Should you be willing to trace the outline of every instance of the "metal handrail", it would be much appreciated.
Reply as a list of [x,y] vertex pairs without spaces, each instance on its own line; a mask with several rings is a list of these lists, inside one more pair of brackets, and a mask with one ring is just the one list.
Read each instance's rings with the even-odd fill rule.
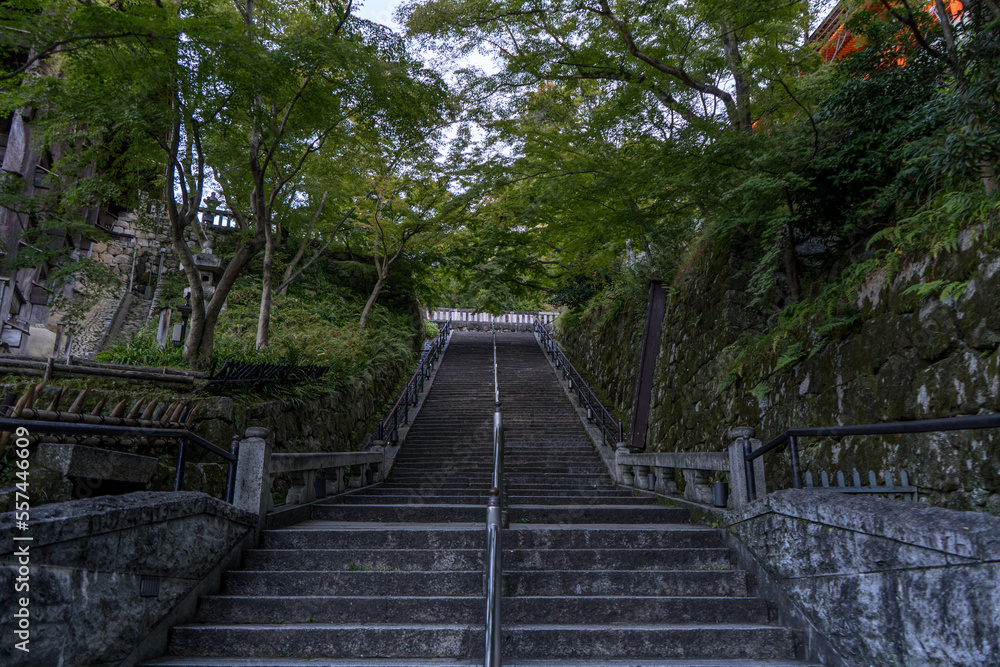
[[750,500],[756,499],[756,485],[753,473],[753,460],[788,443],[793,485],[797,489],[803,488],[802,484],[797,442],[797,437],[841,437],[859,435],[880,435],[959,431],[1000,427],[1000,413],[993,414],[870,424],[818,427],[793,428],[785,431],[765,444],[752,451],[749,439],[743,438],[747,493]]
[[501,624],[500,609],[502,593],[502,557],[501,538],[503,513],[505,502],[503,466],[504,442],[502,415],[500,405],[496,341],[495,331],[493,335],[494,377],[494,391],[495,403],[493,437],[494,443],[494,460],[492,484],[489,494],[486,522],[487,532],[487,565],[485,645],[484,667],[501,667]]
[[586,409],[586,414],[588,421],[596,421],[601,430],[603,442],[613,447],[619,442],[623,442],[623,427],[621,422],[615,418],[597,396],[592,387],[575,368],[549,331],[536,319],[534,323],[534,332],[539,335],[544,350],[552,357],[555,367],[562,370],[565,378],[568,382],[569,389],[576,393],[579,404]]
[[405,425],[409,424],[409,408],[417,406],[419,395],[423,390],[425,381],[430,378],[434,365],[440,358],[452,329],[451,320],[440,327],[439,333],[430,347],[422,355],[417,368],[414,373],[404,386],[386,417],[380,420],[370,438],[371,442],[377,440],[383,441],[387,440],[393,443],[398,442],[398,428],[401,423]]
[[221,457],[229,462],[225,495],[226,502],[232,503],[235,492],[238,452],[238,444],[235,438],[229,452],[186,429],[155,428],[56,422],[10,418],[0,418],[0,432],[15,433],[17,428],[25,428],[32,434],[69,435],[79,437],[112,437],[173,439],[178,441],[178,451],[175,475],[174,491],[180,491],[183,487],[184,473],[186,464],[188,444],[193,444]]

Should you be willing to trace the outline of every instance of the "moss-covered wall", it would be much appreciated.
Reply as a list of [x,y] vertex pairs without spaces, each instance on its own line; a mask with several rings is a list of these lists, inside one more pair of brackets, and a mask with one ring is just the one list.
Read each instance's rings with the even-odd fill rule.
[[[958,250],[906,264],[890,281],[878,274],[859,290],[855,301],[862,315],[850,324],[832,332],[830,342],[813,355],[775,372],[781,348],[735,382],[726,382],[738,352],[737,339],[743,331],[761,331],[762,315],[749,308],[738,271],[725,251],[702,255],[676,279],[668,306],[654,384],[648,447],[657,451],[719,451],[724,447],[726,429],[738,425],[754,426],[763,441],[790,427],[897,421],[1000,411],[1000,252],[978,247],[966,233]],[[976,509],[1000,513],[1000,434],[995,430],[900,436],[833,439],[799,442],[804,470],[874,471],[905,470],[920,488],[924,500],[956,509]],[[576,364],[607,390],[615,406],[629,410],[643,303],[615,318],[569,318],[561,340]],[[942,301],[936,293],[920,300],[908,287],[939,280],[969,282],[960,296]],[[769,486],[788,486],[789,479],[782,454],[769,456]]]
[[635,374],[646,306],[645,298],[633,298],[610,304],[597,304],[580,316],[572,312],[566,312],[556,320],[557,337],[577,368],[592,385],[601,400],[619,419],[627,417],[630,413],[635,380]]

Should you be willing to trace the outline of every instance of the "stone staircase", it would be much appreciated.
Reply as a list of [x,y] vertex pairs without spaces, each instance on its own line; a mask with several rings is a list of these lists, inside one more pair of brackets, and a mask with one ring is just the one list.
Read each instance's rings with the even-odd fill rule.
[[[434,383],[386,482],[315,504],[311,521],[264,533],[260,547],[245,554],[242,569],[227,573],[221,594],[201,599],[195,623],[172,630],[168,656],[147,664],[184,667],[339,665],[481,665],[483,657],[485,508],[492,467],[492,350],[490,334],[455,333]],[[506,664],[796,666],[796,639],[789,630],[769,624],[767,605],[752,593],[746,572],[736,570],[718,530],[688,524],[687,510],[665,508],[614,486],[545,358],[530,334],[498,335],[500,380],[504,414],[510,527],[504,534],[503,656]]]

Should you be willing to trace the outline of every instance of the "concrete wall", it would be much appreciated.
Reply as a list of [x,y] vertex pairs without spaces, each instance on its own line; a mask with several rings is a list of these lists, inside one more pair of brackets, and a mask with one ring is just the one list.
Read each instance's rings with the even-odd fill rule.
[[[879,422],[953,416],[1000,411],[1000,253],[980,245],[966,232],[958,250],[904,264],[891,279],[877,274],[855,294],[856,320],[827,332],[828,342],[818,352],[778,369],[778,360],[786,351],[787,343],[740,369],[742,377],[732,380],[736,356],[745,344],[739,336],[764,331],[768,313],[750,307],[740,263],[726,252],[706,253],[688,265],[672,286],[654,381],[647,447],[654,451],[716,451],[732,425],[755,426],[759,438],[766,441],[790,427]],[[817,478],[822,470],[860,473],[905,470],[927,502],[956,509],[976,509],[1000,514],[1000,433],[995,430],[871,438],[820,439],[800,442],[802,465]],[[596,310],[581,318],[560,320],[562,345],[579,370],[592,378],[613,406],[628,416],[644,308],[638,297],[609,313]],[[921,300],[909,287],[939,281],[969,281],[959,296],[941,301],[936,293]],[[791,486],[783,456],[768,456],[769,480],[779,488]]]
[[[54,504],[32,509],[29,530],[16,532],[13,513],[0,514],[0,629],[0,664],[69,667],[89,665],[127,665],[160,654],[165,647],[169,626],[192,616],[198,596],[217,588],[222,570],[237,563],[239,555],[251,537],[256,516],[199,493],[139,493]],[[30,653],[15,650],[13,616],[21,596],[29,597]],[[30,563],[29,592],[14,593],[18,570],[16,550],[28,544]],[[160,576],[159,597],[139,597],[140,575]],[[13,542],[13,535],[31,536],[31,542]]]
[[952,511],[910,502],[847,496],[819,491],[787,490],[769,495],[730,517],[727,528],[765,569],[776,584],[850,665],[889,667],[974,667],[1000,664],[1000,518],[981,513]]

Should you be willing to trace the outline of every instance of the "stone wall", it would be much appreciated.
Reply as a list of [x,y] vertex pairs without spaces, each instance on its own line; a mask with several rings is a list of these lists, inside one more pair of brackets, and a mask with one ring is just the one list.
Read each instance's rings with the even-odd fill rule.
[[[857,293],[858,319],[832,331],[825,348],[777,371],[781,347],[759,367],[745,369],[745,379],[730,379],[742,334],[762,331],[764,316],[749,307],[738,265],[724,252],[702,255],[677,278],[669,297],[654,384],[647,447],[655,451],[721,451],[727,429],[736,425],[756,426],[758,437],[765,441],[789,427],[881,422],[995,412],[1000,404],[1000,254],[977,246],[971,233],[965,233],[957,251],[908,263],[890,280],[877,275]],[[817,475],[821,470],[865,473],[904,470],[921,489],[921,499],[952,508],[1000,512],[1000,434],[993,431],[800,441],[802,467]],[[642,328],[642,305],[612,318],[587,317],[561,334],[564,347],[576,365],[605,389],[613,405],[627,412],[630,407],[637,341]],[[920,299],[908,287],[940,280],[969,282],[963,292],[942,302],[936,294]],[[768,456],[771,489],[790,486],[783,455]]]
[[897,667],[936,667],[1000,665],[1000,519],[989,515],[951,511],[910,502],[847,496],[814,491],[788,490],[769,495],[729,518],[727,529],[763,564],[773,581],[849,665]]
[[[604,404],[620,419],[630,414],[635,381],[636,365],[641,341],[646,302],[642,299],[633,299],[614,305],[600,305],[590,310],[577,320],[572,313],[563,314],[555,323],[558,340],[578,371],[590,382]],[[626,417],[625,428],[629,424]]]
[[266,427],[272,435],[275,453],[302,452],[328,452],[357,450],[364,444],[385,411],[385,406],[395,395],[415,368],[408,365],[399,365],[384,376],[363,381],[348,389],[332,395],[297,401],[270,400],[250,405],[239,403],[228,397],[211,397],[204,399],[195,421],[194,432],[227,449],[233,435],[241,434],[250,426]]
[[[198,596],[217,590],[221,571],[237,563],[241,549],[249,545],[257,516],[199,493],[139,493],[49,505],[32,509],[29,531],[15,531],[13,513],[0,514],[0,606],[5,610],[1,624],[5,641],[0,644],[0,663],[7,665],[57,665],[61,667],[127,665],[159,655],[166,648],[167,630],[172,624],[190,619]],[[29,598],[29,653],[15,649],[13,612],[19,607],[19,597]],[[20,576],[16,550],[28,547],[30,567],[28,592],[15,593],[15,578]],[[160,589],[156,597],[140,597],[140,577],[156,577]],[[31,536],[31,542],[13,542],[14,534]]]

